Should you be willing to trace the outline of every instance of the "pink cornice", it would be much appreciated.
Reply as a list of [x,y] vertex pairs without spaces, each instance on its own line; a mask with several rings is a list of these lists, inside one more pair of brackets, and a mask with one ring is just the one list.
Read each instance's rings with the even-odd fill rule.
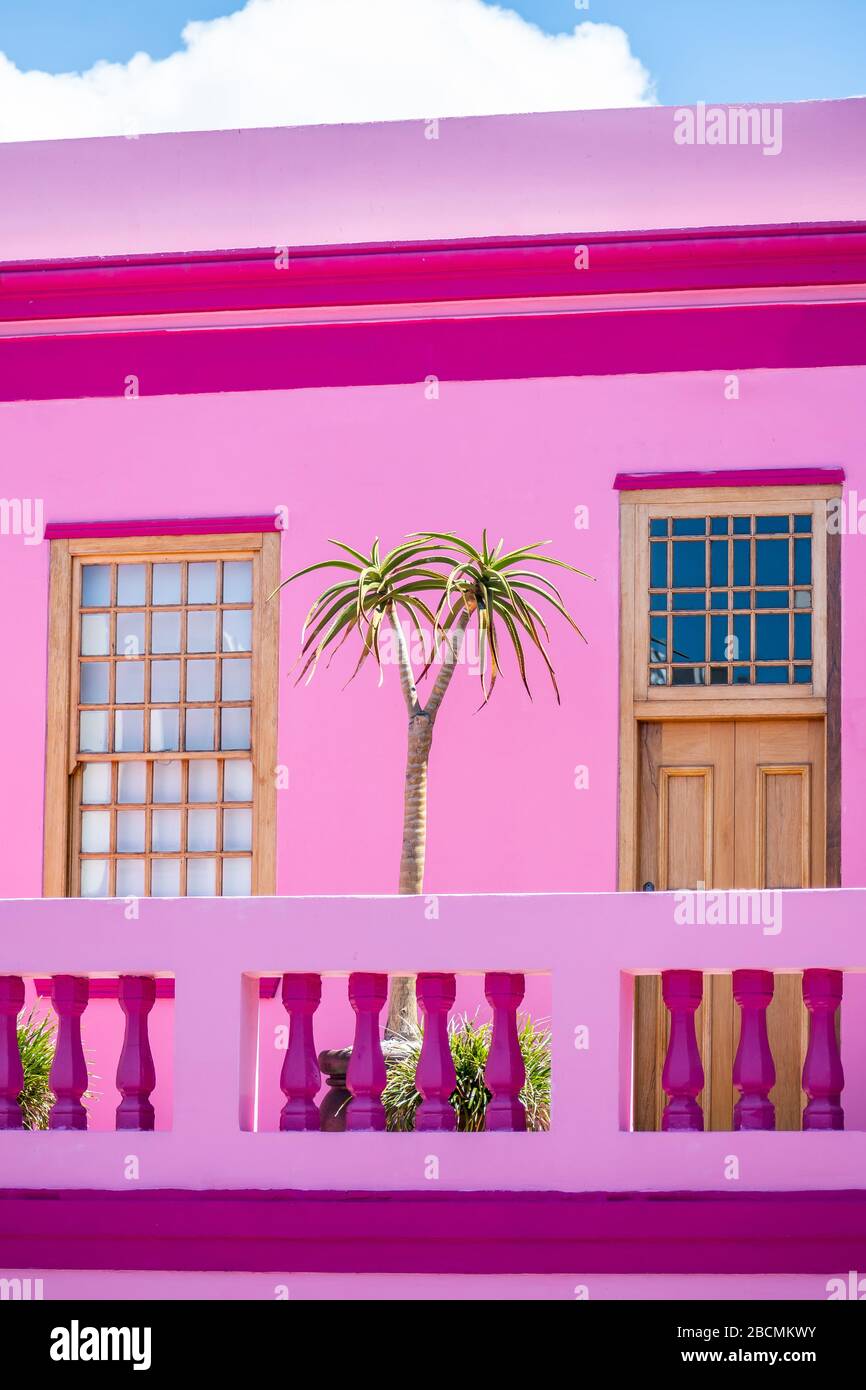
[[613,486],[617,491],[654,490],[690,488],[841,485],[845,480],[845,471],[842,467],[819,466],[809,467],[715,470],[621,473],[616,475]]
[[279,529],[278,518],[272,514],[261,516],[208,517],[88,522],[52,522],[45,525],[45,540],[88,538],[177,535],[213,535],[264,532],[269,532]]

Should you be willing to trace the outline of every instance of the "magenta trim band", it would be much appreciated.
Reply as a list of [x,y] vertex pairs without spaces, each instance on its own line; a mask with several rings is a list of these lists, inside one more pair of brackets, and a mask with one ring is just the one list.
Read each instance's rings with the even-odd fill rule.
[[[119,999],[119,978],[100,978],[89,978],[89,999]],[[175,999],[175,982],[173,978],[157,977],[155,983],[157,999]],[[34,983],[37,995],[41,998],[51,998],[52,982],[50,978],[35,978]]]
[[612,483],[615,490],[623,491],[726,487],[813,486],[844,484],[846,471],[841,467],[817,466],[808,467],[720,470],[706,470],[634,473],[618,473]]
[[[838,222],[608,233],[579,233],[524,237],[254,249],[0,264],[0,320],[40,319],[133,314],[452,300],[815,284],[859,283],[866,279],[866,222]],[[585,267],[577,271],[574,257],[579,246],[589,250]]]
[[184,331],[0,339],[0,401],[123,396],[126,374],[136,374],[141,396],[420,383],[431,373],[442,380],[468,381],[669,372],[862,365],[866,360],[866,302],[812,303],[456,318]]
[[828,1274],[866,1267],[866,1192],[702,1193],[411,1192],[205,1191],[168,1190],[135,1192],[6,1190],[0,1194],[0,1267],[13,1268],[338,1272],[467,1273],[762,1273]]
[[280,529],[276,515],[254,516],[106,521],[94,522],[52,522],[45,525],[45,540],[174,535],[209,535],[266,532]]

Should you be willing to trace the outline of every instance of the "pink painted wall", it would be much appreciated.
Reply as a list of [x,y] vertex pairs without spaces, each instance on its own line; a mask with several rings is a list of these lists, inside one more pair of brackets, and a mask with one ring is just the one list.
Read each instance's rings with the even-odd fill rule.
[[[617,470],[843,465],[851,488],[866,499],[866,369],[743,372],[739,401],[726,400],[720,374],[443,384],[439,400],[428,400],[421,386],[9,405],[0,411],[4,496],[42,497],[47,520],[227,514],[289,508],[290,528],[282,543],[285,573],[321,557],[332,534],[364,546],[378,533],[386,545],[423,526],[479,533],[483,525],[510,542],[551,538],[556,553],[591,572],[594,583],[566,576],[566,593],[588,637],[584,647],[562,623],[553,629],[563,704],[558,709],[536,666],[532,703],[509,668],[490,706],[478,713],[478,683],[462,668],[442,709],[432,755],[427,889],[431,892],[540,891],[613,888],[615,880],[617,718],[618,502],[611,485]],[[294,585],[282,598],[279,760],[289,768],[289,788],[278,795],[278,892],[383,893],[396,889],[405,718],[394,667],[387,668],[381,689],[371,669],[343,690],[352,662],[346,651],[308,687],[295,687],[290,677],[301,619],[315,591],[315,579]],[[5,898],[40,894],[46,660],[47,548],[4,535],[0,539],[0,630],[14,659],[0,697],[3,838],[0,847],[0,892]],[[843,874],[846,884],[866,884],[866,783],[860,773],[866,746],[866,657],[860,631],[860,597],[866,589],[866,536],[843,537]],[[588,766],[589,788],[574,790],[575,766]],[[574,529],[577,505],[589,507],[589,530]]]

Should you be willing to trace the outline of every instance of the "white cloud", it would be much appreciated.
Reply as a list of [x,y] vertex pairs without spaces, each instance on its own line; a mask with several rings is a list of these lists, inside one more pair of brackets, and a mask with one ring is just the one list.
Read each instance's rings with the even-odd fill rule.
[[100,62],[82,75],[21,71],[0,52],[0,141],[243,127],[317,124],[643,105],[655,100],[650,75],[630,50],[628,36],[619,27],[582,22],[571,35],[549,36],[511,11],[473,0],[251,0],[238,12],[213,21],[189,23],[183,31],[183,49],[161,61],[139,53],[126,64]]

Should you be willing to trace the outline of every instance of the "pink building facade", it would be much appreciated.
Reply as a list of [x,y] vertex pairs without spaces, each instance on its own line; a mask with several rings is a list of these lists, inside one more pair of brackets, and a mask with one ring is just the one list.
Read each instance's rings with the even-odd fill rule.
[[[858,598],[865,588],[866,195],[859,169],[866,102],[785,106],[783,150],[769,160],[758,146],[680,146],[667,109],[16,145],[0,150],[5,186],[16,189],[0,225],[1,629],[9,656],[3,690],[0,974],[49,1009],[52,975],[92,981],[81,1029],[93,1076],[87,1131],[3,1132],[1,1264],[59,1297],[74,1277],[100,1297],[109,1292],[174,1297],[332,1297],[356,1274],[360,1296],[446,1297],[461,1289],[510,1290],[521,1297],[769,1297],[825,1297],[828,1280],[866,1261],[866,1031],[862,903],[866,674]],[[274,816],[254,822],[253,869],[222,866],[222,901],[173,874],[173,841],[148,840],[148,888],[118,876],[86,889],[81,790],[58,822],[56,779],[58,697],[57,552],[113,566],[245,566],[264,543],[284,577],[324,558],[331,536],[363,549],[427,529],[479,538],[484,527],[508,546],[549,539],[552,553],[591,575],[562,582],[587,643],[561,625],[552,632],[560,706],[535,667],[530,702],[511,666],[481,712],[476,654],[470,642],[437,725],[431,764],[425,900],[396,900],[406,719],[395,664],[346,684],[355,659],[345,650],[306,687],[290,675],[316,576],[285,591],[266,635],[253,592],[253,680],[266,640],[274,643],[273,696],[261,684],[253,731],[267,750]],[[490,1017],[484,975],[526,976],[521,1009],[553,1029],[553,1110],[549,1134],[278,1133],[286,1017],[275,982],[283,975],[323,976],[315,1047],[345,1046],[354,1030],[347,975],[456,974],[457,1011]],[[733,1133],[732,1128],[640,1133],[637,977],[687,971],[700,978],[824,971],[843,982],[844,1130]],[[762,881],[723,857],[746,810],[722,798],[728,763],[663,751],[654,767],[700,772],[713,797],[702,852],[716,874],[675,867],[690,805],[664,852],[647,829],[642,730],[725,723],[733,739],[766,719],[793,744],[757,756]],[[719,517],[734,566],[739,520],[748,519],[750,651],[717,652],[711,594],[725,588],[726,634],[737,634],[736,576],[677,581],[678,530],[647,533],[673,557],[662,581],[671,623],[637,659],[633,629],[654,618],[629,528],[646,522],[701,519],[709,566]],[[154,1134],[115,1131],[123,1016],[110,983],[122,975],[161,981],[149,1025],[156,1072]],[[677,919],[675,889],[776,891],[784,911],[779,929]],[[801,518],[828,502],[834,519],[800,572]],[[704,587],[706,644],[683,652],[685,603]],[[760,605],[772,586],[785,594],[785,656]],[[789,830],[794,806],[805,856],[789,873],[784,831],[768,829],[774,808]],[[625,1247],[610,1205],[589,1202],[599,1193],[631,1194]],[[170,1258],[159,1234],[168,1220],[190,1234]],[[791,569],[767,582],[777,551],[781,517]],[[152,589],[111,612],[156,611]],[[381,1194],[363,1220],[351,1205],[354,1192]],[[818,740],[812,762],[796,742],[807,723]],[[204,1207],[214,1254],[192,1235]],[[244,663],[248,645],[232,634],[221,647]],[[35,1201],[62,1189],[63,1217]],[[788,804],[792,770],[811,799]],[[109,1240],[105,1211],[128,1239]],[[182,1213],[161,1194],[188,1193]]]

